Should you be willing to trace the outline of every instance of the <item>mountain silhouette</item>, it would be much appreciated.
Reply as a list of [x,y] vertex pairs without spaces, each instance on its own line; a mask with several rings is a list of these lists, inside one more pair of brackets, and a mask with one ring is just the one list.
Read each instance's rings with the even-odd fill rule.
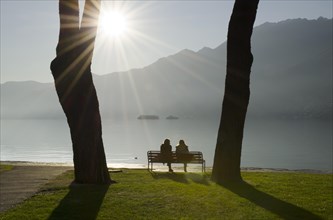
[[[331,117],[332,103],[332,19],[321,18],[315,20],[299,19],[292,19],[274,23],[264,23],[254,29],[252,40],[252,52],[254,56],[254,61],[251,74],[251,92],[248,117],[311,118],[327,119]],[[95,75],[94,80],[97,91],[103,118],[136,118],[140,115],[158,115],[163,118],[169,115],[176,115],[180,118],[206,117],[215,118],[220,117],[226,68],[226,43],[223,43],[215,49],[205,47],[197,52],[185,49],[173,55],[162,58],[150,65],[140,69],[136,69],[99,76]],[[8,82],[1,85],[1,118],[65,118],[58,101],[53,83],[41,83],[29,81],[23,82]]]

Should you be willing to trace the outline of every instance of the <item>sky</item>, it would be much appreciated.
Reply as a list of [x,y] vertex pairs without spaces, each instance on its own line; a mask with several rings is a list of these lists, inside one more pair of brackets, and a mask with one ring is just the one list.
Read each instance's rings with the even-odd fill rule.
[[[126,19],[127,26],[125,31],[117,37],[111,36],[103,32],[103,28],[99,28],[96,40],[92,68],[93,73],[101,75],[119,71],[124,71],[134,68],[141,68],[151,64],[159,59],[176,53],[184,49],[197,51],[204,47],[216,48],[226,40],[228,24],[234,1],[229,0],[201,1],[165,1],[102,1],[102,11],[111,9],[121,12]],[[1,16],[0,60],[1,72],[0,79],[1,83],[12,81],[22,81],[31,80],[41,82],[54,82],[49,67],[50,63],[55,56],[55,48],[57,43],[59,30],[58,1],[54,0],[43,1],[39,0],[19,0],[1,0]],[[288,19],[299,18],[316,19],[320,16],[332,19],[332,0],[326,0],[299,0],[295,1],[287,0],[274,1],[270,0],[260,0],[255,26],[268,22],[277,22]],[[80,1],[80,5],[83,5],[84,1]]]

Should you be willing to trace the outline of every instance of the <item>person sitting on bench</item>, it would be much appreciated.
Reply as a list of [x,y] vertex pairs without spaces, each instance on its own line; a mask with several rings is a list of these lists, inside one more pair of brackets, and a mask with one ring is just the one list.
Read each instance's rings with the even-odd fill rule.
[[[178,145],[176,147],[176,151],[177,157],[179,160],[186,161],[190,161],[192,156],[192,155],[189,154],[188,146],[185,144],[184,140],[180,140]],[[184,166],[184,171],[187,172],[187,164],[185,161]]]
[[163,162],[163,163],[167,163],[167,164],[169,168],[169,172],[173,172],[173,170],[171,168],[172,152],[172,146],[170,145],[170,141],[169,139],[165,139],[163,144],[161,145],[160,150]]

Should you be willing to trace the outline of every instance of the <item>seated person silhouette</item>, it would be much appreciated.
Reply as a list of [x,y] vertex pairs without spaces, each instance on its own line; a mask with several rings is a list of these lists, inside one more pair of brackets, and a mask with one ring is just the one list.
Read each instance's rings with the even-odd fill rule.
[[[176,151],[177,157],[179,160],[186,161],[190,161],[192,159],[192,155],[189,154],[188,146],[185,144],[184,140],[180,140],[178,145],[176,147]],[[187,164],[185,161],[184,166],[184,171],[187,172]]]
[[173,170],[171,168],[172,152],[172,146],[170,145],[170,141],[169,139],[165,139],[163,144],[161,145],[160,149],[163,163],[167,163],[167,164],[169,168],[169,172],[173,172]]

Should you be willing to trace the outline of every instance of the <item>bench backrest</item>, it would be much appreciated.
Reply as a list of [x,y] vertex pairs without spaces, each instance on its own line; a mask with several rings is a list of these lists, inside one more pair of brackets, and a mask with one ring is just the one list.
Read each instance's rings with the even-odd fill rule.
[[[172,157],[170,161],[172,163],[180,163],[184,162],[191,163],[200,163],[200,164],[204,162],[203,156],[202,152],[198,151],[191,151],[187,154],[190,155],[190,159],[186,159],[186,161],[183,160],[185,159],[179,158],[178,159],[176,152],[174,151],[172,151]],[[163,162],[162,156],[160,151],[149,151],[147,152],[148,162]]]

